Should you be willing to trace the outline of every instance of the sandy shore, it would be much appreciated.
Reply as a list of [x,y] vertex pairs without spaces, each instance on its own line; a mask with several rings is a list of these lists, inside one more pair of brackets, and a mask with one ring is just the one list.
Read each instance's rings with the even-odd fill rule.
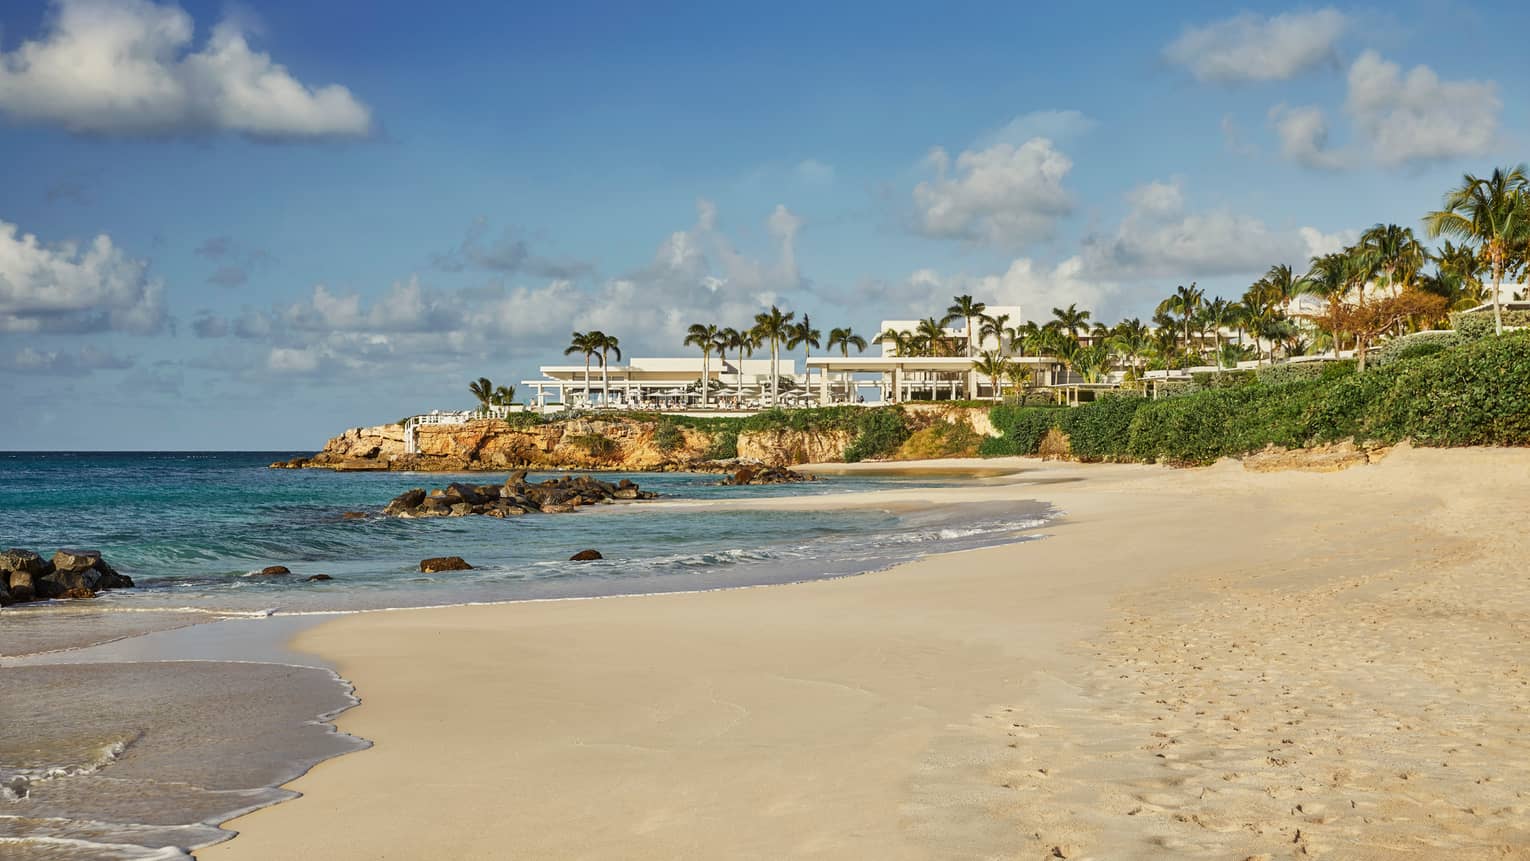
[[302,634],[295,646],[332,659],[364,700],[338,723],[376,746],[326,763],[290,786],[305,796],[232,822],[241,837],[198,854],[205,858],[1271,858],[1530,858],[1530,541],[1530,450],[1398,451],[1381,463],[1333,474],[1251,473],[1232,463],[1197,471],[1021,462],[1022,473],[954,488],[835,497],[834,505],[1044,499],[1067,513],[1040,541],[937,557],[866,577],[724,592],[413,611],[349,616]]

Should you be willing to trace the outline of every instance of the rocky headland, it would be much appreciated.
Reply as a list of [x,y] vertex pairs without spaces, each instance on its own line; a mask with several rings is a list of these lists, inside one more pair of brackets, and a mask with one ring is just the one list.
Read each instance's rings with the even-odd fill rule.
[[60,599],[76,600],[93,598],[99,591],[131,587],[135,584],[129,577],[118,572],[102,558],[99,551],[87,550],[59,549],[49,561],[31,550],[12,548],[0,554],[0,606],[41,600]]

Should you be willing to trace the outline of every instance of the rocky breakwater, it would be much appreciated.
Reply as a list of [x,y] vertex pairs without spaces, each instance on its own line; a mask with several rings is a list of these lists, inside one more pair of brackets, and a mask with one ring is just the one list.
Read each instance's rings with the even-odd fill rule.
[[392,500],[384,509],[384,515],[399,517],[435,517],[481,515],[503,518],[538,513],[568,513],[586,505],[608,504],[618,501],[655,499],[659,494],[639,489],[638,485],[626,479],[613,483],[586,476],[567,476],[538,483],[527,482],[525,472],[515,472],[501,485],[456,483],[430,491],[420,488],[409,490]]
[[722,485],[732,486],[771,485],[804,482],[818,480],[815,476],[784,467],[761,465],[746,465],[739,468],[721,482]]
[[0,554],[0,606],[49,599],[90,599],[103,590],[133,587],[133,581],[105,562],[98,551],[59,549],[49,561],[29,549],[12,548]]

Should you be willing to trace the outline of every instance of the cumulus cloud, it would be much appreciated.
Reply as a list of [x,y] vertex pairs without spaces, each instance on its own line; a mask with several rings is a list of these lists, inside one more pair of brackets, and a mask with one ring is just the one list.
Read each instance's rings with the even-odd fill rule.
[[1189,27],[1163,51],[1170,63],[1186,67],[1197,79],[1224,83],[1233,82],[1287,80],[1324,64],[1337,63],[1337,43],[1349,24],[1346,16],[1332,7],[1314,11],[1284,13],[1266,17],[1252,13],[1244,13],[1199,27]]
[[1196,278],[1260,271],[1276,262],[1305,261],[1307,245],[1300,232],[1274,230],[1255,217],[1225,211],[1191,212],[1186,205],[1180,180],[1166,182],[1152,182],[1132,190],[1127,196],[1129,211],[1115,230],[1085,237],[1082,256],[1083,271],[1096,278],[1138,279],[1160,277]]
[[481,216],[472,221],[462,242],[451,251],[433,255],[431,261],[436,268],[450,272],[460,272],[473,269],[503,274],[526,274],[538,277],[572,279],[589,273],[594,269],[589,263],[575,260],[555,260],[533,254],[528,241],[507,227],[491,237],[488,220]]
[[65,376],[83,376],[97,370],[120,370],[132,367],[133,359],[108,352],[88,344],[75,351],[40,350],[28,345],[12,350],[0,349],[0,369],[18,373]]
[[816,159],[808,158],[798,163],[794,168],[794,174],[799,180],[811,184],[824,185],[831,184],[834,180],[836,175],[835,168],[831,165]]
[[383,370],[460,373],[465,363],[514,358],[555,361],[573,329],[599,328],[621,338],[626,355],[642,349],[674,353],[688,325],[704,318],[734,325],[746,325],[764,304],[802,288],[795,247],[804,220],[784,206],[777,206],[764,221],[772,252],[758,257],[740,250],[720,231],[717,207],[702,199],[694,226],[673,232],[659,243],[650,262],[621,276],[602,280],[555,278],[536,283],[510,283],[500,276],[487,285],[453,289],[430,288],[417,275],[394,284],[380,294],[316,285],[303,300],[262,310],[248,308],[232,320],[202,311],[192,322],[191,331],[201,338],[232,338],[248,345],[228,348],[247,352],[249,369],[238,373],[322,378],[350,372],[375,374]]
[[1400,65],[1385,60],[1374,51],[1367,51],[1356,60],[1349,71],[1346,108],[1358,130],[1368,138],[1376,161],[1384,165],[1486,154],[1496,142],[1501,105],[1494,82],[1477,81],[1443,81],[1429,66],[1419,65],[1403,74]]
[[915,186],[913,195],[917,210],[917,231],[930,237],[963,239],[1003,247],[1021,247],[1052,236],[1056,221],[1072,212],[1072,198],[1062,184],[1073,163],[1048,138],[1033,138],[1018,145],[1001,141],[985,148],[962,151],[953,164],[945,149],[936,147],[925,160],[936,176]]
[[1330,149],[1328,143],[1329,129],[1323,110],[1314,106],[1290,107],[1283,103],[1270,110],[1269,118],[1281,142],[1281,152],[1283,156],[1304,166],[1319,169],[1334,169],[1343,166],[1344,160],[1340,154]]
[[1000,128],[979,138],[975,144],[975,148],[986,148],[998,143],[1009,143],[1017,146],[1035,138],[1044,138],[1053,142],[1066,141],[1092,131],[1098,123],[1078,110],[1060,110],[1050,109],[1030,112],[1016,117]]
[[372,130],[371,111],[344,86],[333,84],[315,87],[304,84],[265,53],[253,49],[237,21],[229,18],[216,25],[202,47],[191,50],[196,27],[188,13],[172,5],[161,6],[147,0],[55,0],[43,33],[0,56],[0,110],[18,121],[59,126],[73,133],[142,136],[192,135],[228,132],[258,139],[306,139],[365,136]]
[[17,226],[0,220],[0,331],[79,333],[113,330],[147,335],[164,329],[168,322],[162,282],[149,276],[148,262],[127,257],[106,234],[99,235],[84,248],[70,241],[47,247],[32,234],[19,234]]

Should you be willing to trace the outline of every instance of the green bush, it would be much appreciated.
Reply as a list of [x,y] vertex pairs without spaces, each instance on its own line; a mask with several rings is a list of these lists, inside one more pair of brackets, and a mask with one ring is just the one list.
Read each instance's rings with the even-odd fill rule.
[[[1458,312],[1451,314],[1452,327],[1463,340],[1474,340],[1493,335],[1495,327],[1493,312],[1490,308],[1482,311]],[[1504,327],[1530,327],[1530,310],[1502,310],[1503,323]]]
[[[1123,393],[1102,395],[1092,402],[1058,412],[1056,426],[1068,435],[1071,453],[1081,461],[1094,461],[1123,459],[1126,453],[1131,423],[1138,409],[1148,402],[1141,394]],[[1036,437],[1037,446],[1046,431],[1044,427]]]
[[685,445],[685,438],[678,425],[673,421],[667,419],[658,423],[655,429],[654,440],[656,447],[663,452],[670,452]]
[[619,453],[620,448],[617,441],[598,433],[572,435],[569,439],[570,443],[584,449],[591,457],[604,458],[611,457]]
[[729,428],[713,432],[711,444],[704,456],[709,460],[725,460],[738,457],[737,443],[739,434],[736,429]]
[[979,452],[987,456],[1036,454],[1041,441],[1056,422],[1059,415],[1068,411],[1064,407],[1024,407],[1007,404],[994,407],[990,410],[990,420],[1002,436],[998,438],[1002,443],[985,443],[980,445]]
[[889,455],[896,451],[910,435],[907,418],[898,407],[872,408],[847,407],[839,408],[854,411],[858,414],[855,424],[855,436],[844,452],[844,461],[857,462],[865,459]]
[[1374,364],[1379,367],[1404,359],[1433,355],[1463,343],[1463,338],[1456,332],[1448,330],[1426,330],[1394,338],[1386,342],[1378,352]]
[[1480,339],[1463,347],[1416,360],[1397,363],[1391,384],[1381,394],[1371,413],[1378,437],[1389,442],[1406,436],[1419,445],[1440,446],[1497,445],[1530,445],[1530,332],[1517,332]]
[[1193,389],[1199,391],[1228,388],[1235,388],[1251,384],[1256,380],[1254,370],[1222,370],[1209,372],[1195,372],[1191,374]]
[[984,437],[979,444],[978,455],[985,458],[994,457],[1012,456],[1030,453],[1021,451],[1015,441],[1007,436],[995,437]]
[[1268,385],[1274,385],[1292,382],[1316,380],[1321,377],[1326,367],[1335,363],[1331,360],[1325,361],[1284,362],[1262,366],[1255,370],[1255,375],[1258,382]]

